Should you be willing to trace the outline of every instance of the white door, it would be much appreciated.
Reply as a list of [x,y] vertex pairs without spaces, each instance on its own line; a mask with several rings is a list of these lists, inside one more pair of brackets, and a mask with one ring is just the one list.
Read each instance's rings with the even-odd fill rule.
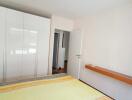
[[82,37],[81,30],[74,30],[74,31],[70,33],[70,39],[69,50],[68,65],[68,69],[67,70],[68,74],[69,74],[74,77],[78,79],[79,79],[80,68],[81,58],[81,53],[82,41]]
[[35,16],[28,14],[24,13],[24,37],[23,52],[23,59],[22,63],[23,61],[22,72],[22,78],[26,79],[30,78],[34,78],[35,76],[35,72],[37,64],[36,60],[37,58],[36,59],[37,55],[37,41],[38,33],[37,26],[38,24],[36,22],[36,16]]
[[7,59],[6,64],[6,81],[11,81],[15,80],[20,79],[21,73],[20,75],[21,71],[22,64],[21,59],[22,61],[22,55],[23,39],[23,13],[18,11],[7,9],[6,18],[6,33],[7,31],[6,36],[6,61]]
[[4,64],[4,54],[5,40],[5,15],[6,9],[2,7],[0,7],[0,84],[3,80],[3,76]]
[[49,46],[50,32],[50,20],[46,18],[39,17],[38,23],[37,27],[38,25],[38,33],[39,31],[38,36],[38,43],[37,50],[38,48],[37,57],[37,77],[40,77],[48,75],[48,60],[49,56],[48,58],[49,52]]
[[44,76],[48,74],[48,62],[49,46],[50,29],[50,20],[46,18],[41,17],[29,14],[24,13],[24,40],[23,57],[23,77],[26,78],[31,78]]

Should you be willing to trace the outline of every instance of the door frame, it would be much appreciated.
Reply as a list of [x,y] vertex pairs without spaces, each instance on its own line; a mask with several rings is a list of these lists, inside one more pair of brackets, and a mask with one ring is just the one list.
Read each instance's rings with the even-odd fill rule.
[[65,18],[60,16],[52,15],[51,19],[50,32],[49,46],[49,50],[48,65],[48,75],[52,75],[52,69],[53,55],[54,40],[54,36],[55,30],[56,29],[67,31],[71,33],[73,30],[74,25],[74,21],[70,19]]
[[[50,40],[48,41],[50,41],[49,44],[49,60],[48,67],[49,65],[48,71],[48,75],[52,75],[52,66],[53,58],[54,44],[54,36],[55,30],[58,28],[52,28],[54,29],[51,28]],[[57,30],[61,30],[70,32],[70,35],[72,31],[60,29]]]
[[[63,29],[54,27],[51,23],[51,30],[50,38],[49,42],[50,40],[49,45],[49,58],[48,67],[49,65],[48,70],[48,75],[52,75],[52,67],[53,57],[54,43],[54,37],[55,29],[57,29],[70,32],[71,35],[73,31],[74,32],[76,29],[74,30],[69,30],[71,31]],[[81,45],[80,52],[82,55],[82,47],[83,35],[81,30],[81,36],[82,34],[81,39]],[[80,62],[79,66],[80,64],[79,69],[78,77],[79,79],[79,75],[81,66],[81,60],[80,58]],[[70,46],[70,42],[69,40],[69,44]],[[77,30],[78,30],[79,29],[77,29]],[[69,47],[69,49],[70,49],[70,48]],[[67,67],[68,67],[68,66],[67,65]]]

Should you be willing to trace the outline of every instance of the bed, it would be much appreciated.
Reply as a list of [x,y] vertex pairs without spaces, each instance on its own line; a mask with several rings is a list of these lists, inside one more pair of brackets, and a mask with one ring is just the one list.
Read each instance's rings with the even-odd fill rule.
[[68,76],[64,76],[50,79],[36,80],[27,82],[23,82],[14,84],[4,85],[5,86],[0,86],[0,100],[113,100],[102,93],[96,90],[84,83],[78,80],[73,78],[73,77],[66,75]]

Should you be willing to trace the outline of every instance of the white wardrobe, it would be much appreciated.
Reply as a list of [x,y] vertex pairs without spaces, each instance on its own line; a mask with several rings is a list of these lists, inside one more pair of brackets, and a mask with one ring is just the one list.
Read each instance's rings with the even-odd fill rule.
[[19,80],[34,78],[46,76],[48,73],[48,60],[49,48],[50,28],[50,19],[45,18],[33,15],[18,11],[2,7],[0,7],[0,83],[5,82]]

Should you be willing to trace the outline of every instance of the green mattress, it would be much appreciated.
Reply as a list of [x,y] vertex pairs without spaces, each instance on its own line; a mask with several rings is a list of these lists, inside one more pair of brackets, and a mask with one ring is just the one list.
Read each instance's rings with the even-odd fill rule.
[[0,86],[0,100],[113,100],[98,91],[85,84],[78,80],[73,78],[70,76],[63,76],[63,77],[51,79],[40,80],[27,82],[20,83],[9,85],[4,86]]

